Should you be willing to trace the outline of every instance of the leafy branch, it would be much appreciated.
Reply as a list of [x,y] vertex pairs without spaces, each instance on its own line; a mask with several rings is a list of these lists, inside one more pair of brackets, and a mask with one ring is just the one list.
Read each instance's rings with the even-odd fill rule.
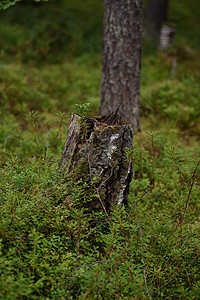
[[[13,6],[17,3],[23,1],[21,0],[11,0],[13,1],[6,0],[2,0],[4,1],[0,1],[0,10],[4,10],[9,8],[9,7]],[[31,1],[27,0],[27,2],[42,2],[40,1],[44,2],[46,2],[49,0],[36,0],[32,1],[34,0]]]

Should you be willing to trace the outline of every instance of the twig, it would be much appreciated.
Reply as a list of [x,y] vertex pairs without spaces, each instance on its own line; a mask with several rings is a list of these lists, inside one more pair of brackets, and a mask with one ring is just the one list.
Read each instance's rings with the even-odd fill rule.
[[[134,184],[135,174],[135,170],[133,160],[132,162],[133,178],[133,192],[134,200],[134,204],[136,211],[138,219],[140,230],[141,249],[141,258],[143,262],[143,238],[141,222],[137,206],[135,195],[135,188]],[[148,289],[146,273],[146,268],[144,264],[143,270],[144,274],[144,278],[146,290],[147,294],[149,298],[150,300],[151,298],[151,297]]]
[[188,238],[190,230],[189,232],[189,219],[188,221],[188,232],[184,242],[181,248],[183,248]]
[[162,289],[169,285],[177,276],[185,266],[195,260],[198,256],[197,254],[195,257],[195,258],[189,261],[184,263],[183,267],[181,267],[181,269],[174,275],[170,281],[169,281],[162,287],[160,288]]
[[[136,201],[136,205],[137,204],[142,200],[145,195],[153,190],[153,186],[151,189],[145,191],[138,201]],[[129,215],[130,215],[132,211],[135,206],[135,203],[134,203],[131,208],[128,214]]]
[[[191,182],[190,187],[187,198],[184,211],[183,213],[182,220],[184,219],[186,211],[188,207],[188,205],[190,198],[192,190],[194,183],[196,172],[198,167],[200,163],[200,160],[199,160],[196,166],[192,175],[192,179]],[[180,224],[180,221],[175,227],[168,237],[167,236],[166,243],[169,239],[173,234],[176,230]],[[178,169],[180,170],[179,167]]]

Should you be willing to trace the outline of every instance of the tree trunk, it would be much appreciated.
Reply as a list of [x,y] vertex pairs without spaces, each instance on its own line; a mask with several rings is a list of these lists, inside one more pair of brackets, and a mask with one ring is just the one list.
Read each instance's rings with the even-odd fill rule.
[[132,125],[120,124],[120,120],[117,114],[112,114],[108,117],[103,117],[100,120],[84,118],[72,113],[71,123],[68,132],[66,144],[63,153],[60,165],[61,170],[69,174],[74,175],[77,180],[81,180],[94,188],[96,193],[91,202],[87,204],[87,207],[97,210],[101,209],[109,214],[112,204],[126,204],[128,199],[129,184],[131,179],[131,162],[126,159],[126,149],[132,147],[133,138]]
[[144,22],[145,34],[147,38],[154,39],[158,41],[160,34],[160,30],[163,23],[167,21],[168,4],[168,0],[146,0],[146,6],[145,11]]
[[142,0],[105,0],[104,23],[103,51],[102,66],[101,91],[101,99],[99,112],[103,115],[107,115],[119,105],[119,112],[124,121],[131,124],[136,131],[140,131],[139,107],[140,89],[141,57],[142,18]]

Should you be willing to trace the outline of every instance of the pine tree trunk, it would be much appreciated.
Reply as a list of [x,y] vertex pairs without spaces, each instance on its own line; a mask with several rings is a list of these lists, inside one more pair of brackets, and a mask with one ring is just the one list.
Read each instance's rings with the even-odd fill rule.
[[140,131],[139,105],[140,99],[140,85],[141,63],[141,48],[142,26],[142,0],[105,0],[104,23],[103,51],[102,66],[101,91],[101,99],[99,111],[101,115],[107,115],[119,105],[119,112],[125,122],[130,123],[136,131]]

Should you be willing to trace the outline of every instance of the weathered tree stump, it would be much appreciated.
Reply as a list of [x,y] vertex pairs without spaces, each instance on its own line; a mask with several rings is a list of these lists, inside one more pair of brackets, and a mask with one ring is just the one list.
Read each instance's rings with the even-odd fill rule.
[[67,139],[64,149],[60,165],[61,170],[68,174],[71,172],[74,174],[77,181],[81,179],[91,184],[96,189],[96,195],[93,200],[89,203],[89,208],[98,210],[102,208],[109,213],[110,209],[113,204],[126,204],[128,199],[129,185],[132,173],[130,161],[127,160],[126,155],[126,149],[132,147],[133,137],[133,131],[131,125],[127,124],[122,124],[120,118],[116,111],[105,117],[95,117],[92,119],[82,117],[76,114],[72,114],[71,121],[68,132]]
[[167,51],[169,47],[174,41],[176,32],[176,28],[168,25],[163,24],[160,31],[160,36],[159,47],[161,51]]

